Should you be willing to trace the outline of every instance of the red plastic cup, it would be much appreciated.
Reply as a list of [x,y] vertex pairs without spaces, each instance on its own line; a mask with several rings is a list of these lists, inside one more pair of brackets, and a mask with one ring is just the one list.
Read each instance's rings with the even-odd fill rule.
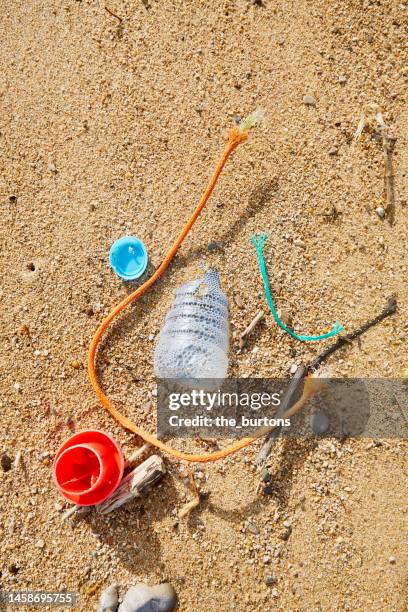
[[86,506],[94,505],[105,501],[117,488],[123,476],[124,466],[124,459],[121,449],[113,438],[108,434],[95,430],[89,430],[76,433],[59,448],[55,457],[53,472],[54,480],[59,491],[67,500],[76,504]]

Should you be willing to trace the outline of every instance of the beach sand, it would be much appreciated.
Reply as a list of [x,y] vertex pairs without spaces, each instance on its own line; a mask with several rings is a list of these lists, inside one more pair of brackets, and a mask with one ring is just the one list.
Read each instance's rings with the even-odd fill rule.
[[[139,580],[153,584],[167,579],[177,589],[181,611],[274,610],[407,610],[407,441],[393,438],[375,446],[370,440],[279,441],[271,459],[272,495],[255,492],[259,478],[254,467],[258,444],[224,461],[198,467],[198,482],[207,496],[201,507],[180,521],[176,513],[191,497],[187,467],[167,459],[168,475],[150,494],[106,518],[90,514],[78,520],[61,522],[68,507],[51,482],[52,459],[58,447],[75,429],[96,428],[111,432],[129,455],[142,442],[121,428],[97,402],[86,373],[87,348],[98,323],[131,289],[117,278],[108,264],[111,242],[125,234],[136,234],[148,246],[150,274],[160,263],[200,197],[235,120],[261,108],[266,118],[229,162],[212,197],[164,278],[121,316],[106,335],[97,360],[105,392],[124,413],[153,433],[155,425],[153,349],[176,287],[202,273],[202,263],[217,266],[231,307],[230,375],[264,377],[287,376],[292,365],[308,361],[330,343],[299,343],[277,328],[267,308],[251,232],[269,232],[264,252],[276,305],[292,316],[294,329],[305,334],[322,333],[338,320],[350,331],[381,311],[391,293],[397,295],[398,313],[328,360],[333,376],[398,377],[408,365],[407,48],[408,6],[405,1],[284,0],[200,2],[111,0],[105,5],[122,19],[111,15],[100,1],[0,2],[0,82],[1,322],[1,451],[13,460],[21,450],[21,466],[0,472],[1,589],[68,590],[78,593],[76,610],[94,610],[102,588],[117,582],[123,590]],[[378,103],[391,133],[397,137],[394,156],[395,214],[381,220],[375,209],[386,208],[381,134],[373,128],[353,143],[353,136],[365,106]],[[261,307],[268,315],[239,354],[239,335]],[[206,449],[188,441],[184,446],[200,453]]]

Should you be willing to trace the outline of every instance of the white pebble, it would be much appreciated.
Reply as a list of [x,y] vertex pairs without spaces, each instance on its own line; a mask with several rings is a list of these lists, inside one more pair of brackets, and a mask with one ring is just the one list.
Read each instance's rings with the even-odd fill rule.
[[313,96],[309,95],[305,95],[303,99],[303,103],[308,106],[314,106],[316,105],[316,101]]

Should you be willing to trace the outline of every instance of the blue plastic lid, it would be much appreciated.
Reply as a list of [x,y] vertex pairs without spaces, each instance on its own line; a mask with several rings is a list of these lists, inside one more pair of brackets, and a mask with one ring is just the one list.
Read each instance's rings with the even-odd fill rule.
[[113,243],[110,249],[109,256],[110,263],[113,269],[118,276],[125,280],[133,280],[138,278],[143,274],[146,269],[148,261],[148,257],[146,249],[141,240],[133,236],[124,236]]

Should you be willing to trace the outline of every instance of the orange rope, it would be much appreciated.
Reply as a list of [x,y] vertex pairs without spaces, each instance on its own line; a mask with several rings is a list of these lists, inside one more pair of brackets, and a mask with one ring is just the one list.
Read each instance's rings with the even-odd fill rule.
[[113,320],[124,308],[137,299],[152,285],[157,281],[167,268],[210,197],[213,190],[227,160],[236,147],[247,139],[247,132],[234,127],[231,131],[225,148],[206,189],[199,203],[177,239],[166,256],[162,263],[152,276],[142,285],[119,303],[101,323],[97,329],[90,344],[88,356],[88,372],[91,383],[98,398],[103,405],[118,422],[125,428],[140,436],[145,441],[178,459],[194,462],[211,462],[225,457],[249,445],[257,439],[256,437],[243,438],[224,449],[213,453],[200,455],[186,453],[179,451],[164,443],[151,434],[145,431],[119,412],[113,405],[103,391],[99,383],[96,371],[96,354],[98,345],[104,332]]

